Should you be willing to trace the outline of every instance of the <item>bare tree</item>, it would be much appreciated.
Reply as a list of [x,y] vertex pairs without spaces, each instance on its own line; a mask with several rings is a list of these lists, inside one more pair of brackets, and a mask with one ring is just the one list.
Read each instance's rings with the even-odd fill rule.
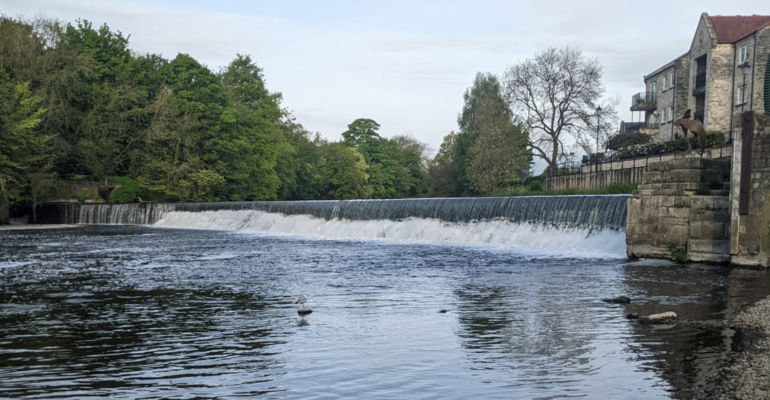
[[[529,133],[529,143],[534,155],[543,159],[553,168],[557,168],[558,161],[564,155],[569,144],[572,143],[589,153],[595,146],[598,131],[600,142],[606,142],[606,137],[617,118],[615,107],[620,100],[616,98],[602,101],[606,89],[601,83],[602,67],[598,60],[587,58],[580,49],[568,47],[564,49],[549,48],[535,54],[534,59],[528,59],[511,67],[505,72],[503,81],[506,98],[517,118],[523,122]],[[597,106],[602,109],[597,118]]]

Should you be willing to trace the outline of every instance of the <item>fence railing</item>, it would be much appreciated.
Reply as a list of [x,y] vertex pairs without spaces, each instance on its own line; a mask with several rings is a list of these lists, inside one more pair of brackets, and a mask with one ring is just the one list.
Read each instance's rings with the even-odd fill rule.
[[[615,154],[609,153],[595,153],[583,156],[580,169],[573,166],[561,168],[557,170],[547,169],[545,175],[548,176],[557,176],[583,174],[587,173],[611,171],[636,168],[645,167],[652,162],[660,162],[666,160],[680,158],[684,158],[692,154],[697,154],[697,149],[690,153],[686,150],[682,151],[670,152],[631,158],[624,157],[622,158]],[[730,158],[732,155],[732,143],[728,141],[724,146],[707,148],[703,156],[710,159],[719,159]],[[616,164],[621,164],[617,168]]]
[[657,101],[657,92],[641,92],[632,96],[632,107],[647,105],[656,105]]

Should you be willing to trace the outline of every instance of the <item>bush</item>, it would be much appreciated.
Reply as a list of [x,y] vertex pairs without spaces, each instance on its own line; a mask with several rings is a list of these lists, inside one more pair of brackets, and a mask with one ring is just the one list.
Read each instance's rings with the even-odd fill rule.
[[117,184],[121,184],[121,186],[113,191],[109,200],[112,203],[133,203],[137,197],[138,197],[142,190],[138,182],[128,177],[110,177],[108,179],[110,183]]
[[[645,144],[639,144],[626,147],[619,150],[614,154],[617,159],[623,159],[640,157],[677,152],[686,151],[688,147],[686,139],[681,134],[676,134],[675,139],[670,141]],[[716,131],[707,131],[707,147],[720,147],[724,146],[726,142],[723,133]],[[698,138],[689,133],[688,138],[693,149],[699,149],[701,146]]]
[[528,191],[533,192],[539,192],[543,190],[543,187],[541,182],[537,180],[533,180],[528,184],[527,189]]

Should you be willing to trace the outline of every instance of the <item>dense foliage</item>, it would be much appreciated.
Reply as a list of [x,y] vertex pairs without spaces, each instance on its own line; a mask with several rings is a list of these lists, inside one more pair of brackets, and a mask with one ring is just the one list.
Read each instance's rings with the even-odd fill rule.
[[[689,140],[690,144],[693,149],[698,149],[702,146],[697,138],[690,134],[686,140],[684,136],[676,135],[675,139],[670,141],[633,145],[620,149],[614,153],[614,157],[618,159],[625,159],[677,152],[688,151],[687,140]],[[718,131],[707,131],[707,135],[706,147],[721,147],[725,145],[725,139],[724,134]]]
[[409,136],[380,137],[379,124],[369,119],[359,119],[351,123],[339,142],[329,142],[303,128],[281,104],[281,94],[267,90],[263,72],[249,55],[237,55],[230,64],[215,72],[185,53],[168,60],[157,54],[138,54],[130,50],[128,36],[110,30],[106,25],[96,28],[88,20],[70,24],[42,18],[31,21],[0,17],[0,205],[33,205],[57,196],[65,196],[62,181],[84,181],[123,185],[113,193],[112,201],[191,201],[290,200],[413,197],[426,195],[427,146]]
[[464,93],[464,106],[458,117],[459,132],[446,136],[438,153],[429,166],[429,180],[433,196],[453,196],[463,194],[491,193],[526,178],[528,173],[532,154],[528,145],[529,135],[525,128],[515,120],[509,104],[503,99],[500,82],[496,76],[488,73],[478,73],[472,86]]

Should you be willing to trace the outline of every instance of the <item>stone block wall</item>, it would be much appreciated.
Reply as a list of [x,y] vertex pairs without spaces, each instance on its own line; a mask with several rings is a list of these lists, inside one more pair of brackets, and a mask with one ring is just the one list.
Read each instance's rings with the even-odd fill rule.
[[734,46],[730,44],[718,44],[710,52],[709,62],[707,75],[705,119],[704,124],[706,130],[714,130],[724,132],[728,132],[730,125],[730,118],[732,113],[733,101],[733,74],[735,69],[734,62]]
[[765,108],[764,90],[765,80],[765,76],[767,65],[770,61],[770,26],[756,33],[755,53],[752,58],[753,71],[754,77],[753,81],[754,83],[752,96],[750,105],[752,110],[756,112],[764,112]]
[[[728,190],[730,175],[730,161],[687,158],[652,164],[643,177],[642,184],[628,201],[628,209],[626,235],[627,253],[631,258],[672,258],[672,249],[686,252],[688,260],[695,261],[724,262],[730,260],[729,242],[730,222]],[[705,188],[709,188],[709,195],[697,193]]]
[[[733,264],[770,267],[770,199],[768,195],[770,191],[770,117],[763,114],[755,114],[754,121],[754,132],[751,153],[749,207],[747,215],[741,215],[739,211],[740,199],[740,182],[742,158],[742,149],[745,144],[740,133],[735,138],[731,172],[733,184],[730,191],[731,211],[731,223],[730,248]],[[740,131],[742,119],[737,115],[735,119]]]

